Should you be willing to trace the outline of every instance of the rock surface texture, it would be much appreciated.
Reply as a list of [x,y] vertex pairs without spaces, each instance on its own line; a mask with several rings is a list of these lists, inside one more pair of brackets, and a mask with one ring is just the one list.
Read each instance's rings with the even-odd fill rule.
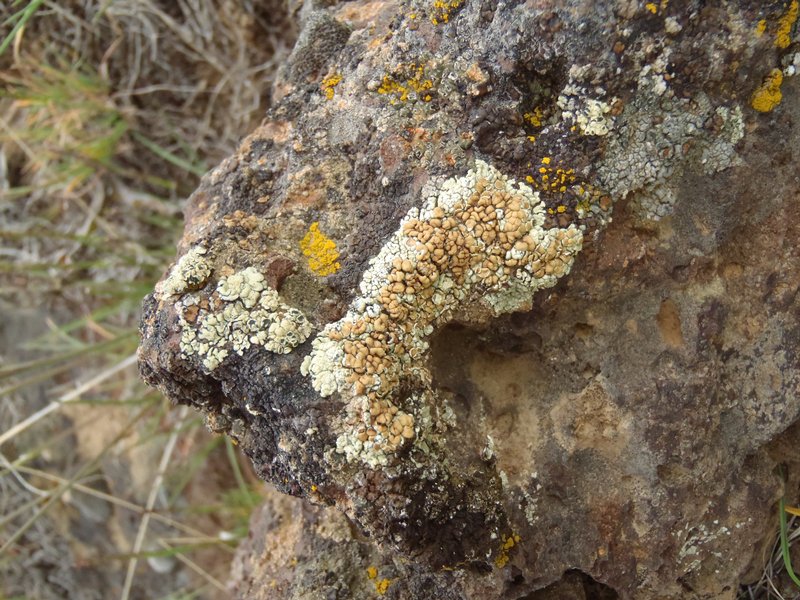
[[273,498],[258,517],[235,572],[242,598],[541,598],[568,572],[555,597],[730,598],[759,565],[780,495],[796,500],[798,475],[778,476],[775,468],[800,413],[800,264],[798,46],[795,36],[799,2],[667,1],[356,1],[305,10],[298,44],[276,81],[274,107],[236,153],[208,174],[188,202],[179,258],[144,304],[140,366],[145,380],[204,413],[211,428],[234,437],[265,480],[306,502]]

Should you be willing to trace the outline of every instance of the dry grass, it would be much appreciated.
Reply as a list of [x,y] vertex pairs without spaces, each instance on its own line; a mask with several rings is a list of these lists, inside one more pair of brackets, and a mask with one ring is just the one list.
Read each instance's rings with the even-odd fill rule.
[[0,328],[0,598],[207,598],[224,597],[228,564],[257,496],[258,485],[227,441],[207,435],[198,415],[173,408],[138,380],[135,364],[139,302],[170,262],[181,226],[181,200],[195,188],[202,173],[234,149],[238,139],[262,119],[275,67],[287,53],[294,36],[282,2],[207,0],[15,0],[0,9],[0,237]]
[[[798,600],[800,596],[800,589],[788,572],[781,537],[783,532],[778,532],[772,545],[762,573],[758,581],[742,587],[739,591],[738,600]],[[800,517],[793,516],[787,520],[784,528],[787,553],[790,555],[792,566],[796,568],[800,562]],[[779,509],[783,510],[783,504]]]

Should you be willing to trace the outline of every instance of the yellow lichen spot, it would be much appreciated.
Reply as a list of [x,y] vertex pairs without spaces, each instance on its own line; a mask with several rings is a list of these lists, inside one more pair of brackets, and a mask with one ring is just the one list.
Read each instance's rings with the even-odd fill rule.
[[368,579],[372,580],[376,578],[378,573],[377,568],[373,566],[371,566],[366,569],[367,573]]
[[540,127],[543,125],[543,121],[544,115],[543,111],[540,107],[536,107],[530,112],[524,113],[523,117],[525,121],[534,127]]
[[433,5],[433,10],[430,19],[432,24],[437,25],[441,23],[448,23],[452,14],[456,11],[461,8],[465,0],[434,0]]
[[300,242],[300,248],[308,260],[308,265],[311,271],[320,276],[327,276],[336,273],[340,267],[338,260],[339,256],[335,242],[326,236],[320,231],[318,222],[314,222]]
[[775,46],[782,49],[788,47],[791,42],[791,31],[794,24],[797,20],[800,13],[800,2],[797,0],[792,0],[789,4],[787,11],[778,20],[778,25],[775,42]]
[[495,560],[495,565],[499,568],[503,568],[509,561],[509,553],[521,540],[520,536],[516,534],[512,534],[510,537],[503,536],[503,542],[500,549],[500,552]]
[[532,184],[536,181],[534,179],[531,175],[527,175],[526,178],[526,182]]
[[433,99],[431,93],[425,93],[433,89],[433,80],[425,78],[425,65],[416,63],[399,64],[393,74],[385,74],[377,90],[378,94],[389,96],[391,105],[400,102],[406,102],[414,96],[428,103]]
[[549,165],[551,162],[551,158],[549,157],[544,157],[541,162],[546,165]]
[[757,37],[761,37],[764,33],[766,31],[766,27],[767,23],[766,19],[762,19],[760,20],[759,20],[756,26],[756,33]]
[[316,492],[318,488],[317,487],[317,486],[312,484],[311,489],[312,492]]
[[391,580],[385,578],[375,582],[375,588],[378,595],[384,595],[388,589],[391,584]]
[[341,82],[343,78],[341,74],[337,73],[324,78],[320,86],[327,100],[333,100],[335,93],[335,87]]
[[751,98],[751,107],[760,112],[769,112],[779,105],[782,99],[781,87],[783,79],[783,75],[781,70],[776,68],[771,71],[760,87],[756,89]]
[[528,135],[530,136],[527,136],[528,141],[533,142],[537,141],[536,140],[536,137],[532,135]]
[[411,13],[410,12],[409,17],[412,20],[416,20],[417,16],[417,14],[415,13]]
[[645,8],[650,12],[653,14],[657,14],[658,8],[655,3],[650,2],[645,4]]
[[559,205],[556,210],[559,214],[566,212],[567,208],[567,207],[563,205]]

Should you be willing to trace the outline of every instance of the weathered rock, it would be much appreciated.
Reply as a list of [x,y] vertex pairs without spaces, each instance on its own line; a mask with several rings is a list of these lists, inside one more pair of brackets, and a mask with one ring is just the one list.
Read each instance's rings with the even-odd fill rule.
[[[261,475],[282,491],[338,508],[371,540],[360,539],[338,516],[295,506],[298,579],[278,586],[270,597],[355,597],[382,592],[393,598],[524,598],[576,569],[627,598],[730,598],[750,567],[783,486],[768,448],[800,415],[799,315],[800,245],[797,82],[791,76],[800,60],[791,39],[798,3],[604,2],[468,3],[456,2],[349,2],[310,14],[300,43],[274,91],[277,100],[263,124],[245,140],[239,152],[208,174],[187,205],[181,258],[145,303],[140,354],[141,374],[175,400],[203,410],[211,427],[235,437]],[[321,519],[339,522],[346,550],[326,567],[334,538],[299,535]],[[244,555],[242,594],[250,598],[279,571],[251,569]],[[393,565],[385,591],[364,575],[364,559]],[[265,523],[249,552],[256,556],[284,535]]]

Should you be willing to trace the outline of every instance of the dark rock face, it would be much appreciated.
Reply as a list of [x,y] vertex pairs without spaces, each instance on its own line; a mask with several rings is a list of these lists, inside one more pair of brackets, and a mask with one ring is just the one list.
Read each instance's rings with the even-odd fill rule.
[[[791,43],[795,4],[664,2],[399,3],[348,2],[312,14],[275,92],[277,103],[237,153],[208,174],[187,205],[180,259],[145,302],[140,360],[143,377],[175,400],[205,412],[210,427],[236,438],[262,476],[282,491],[342,510],[369,542],[332,512],[282,504],[297,528],[288,533],[262,519],[239,565],[242,597],[268,597],[533,598],[569,570],[561,596],[592,597],[593,586],[630,598],[732,598],[756,555],[784,481],[773,471],[781,455],[767,450],[800,415],[800,369],[798,365],[800,260],[798,153],[797,49]],[[296,536],[298,566],[293,581],[280,564],[264,569],[259,555],[282,535]],[[338,522],[344,549],[334,569],[321,564],[335,552],[329,538],[302,535],[322,521]],[[255,593],[280,571],[282,582],[270,597]],[[390,576],[362,570],[390,564]],[[789,472],[789,492],[797,494],[797,474]]]

